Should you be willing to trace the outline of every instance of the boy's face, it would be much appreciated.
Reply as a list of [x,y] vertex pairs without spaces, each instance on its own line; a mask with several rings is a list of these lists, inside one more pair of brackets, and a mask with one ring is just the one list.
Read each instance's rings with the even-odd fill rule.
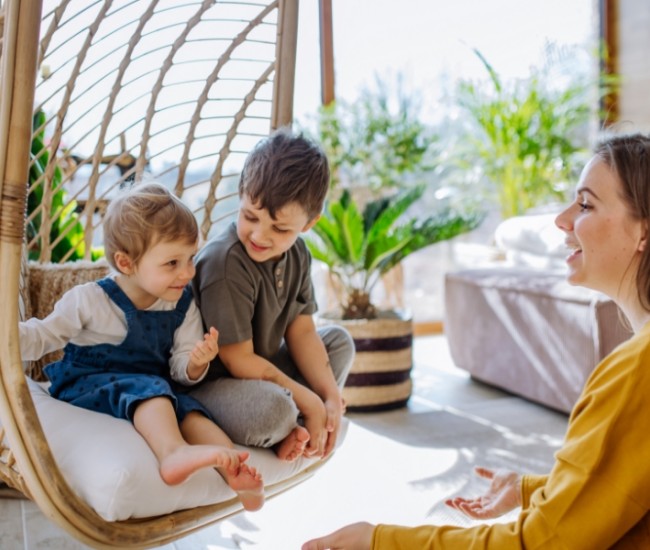
[[306,212],[298,203],[293,202],[286,205],[276,212],[276,219],[272,218],[267,209],[259,208],[251,202],[250,197],[244,193],[241,199],[237,225],[237,234],[251,259],[256,262],[279,259],[295,242],[301,232],[307,231],[316,223],[317,218],[310,221]]

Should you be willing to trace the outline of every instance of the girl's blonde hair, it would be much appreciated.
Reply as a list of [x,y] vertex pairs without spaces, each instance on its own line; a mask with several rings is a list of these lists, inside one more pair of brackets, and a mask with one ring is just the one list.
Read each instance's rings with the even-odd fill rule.
[[181,240],[190,243],[196,243],[198,239],[198,224],[192,212],[182,201],[163,186],[157,183],[146,183],[135,186],[111,201],[104,218],[103,225],[105,256],[110,265],[115,268],[115,253],[119,251],[126,253],[136,266],[148,249],[158,243]]

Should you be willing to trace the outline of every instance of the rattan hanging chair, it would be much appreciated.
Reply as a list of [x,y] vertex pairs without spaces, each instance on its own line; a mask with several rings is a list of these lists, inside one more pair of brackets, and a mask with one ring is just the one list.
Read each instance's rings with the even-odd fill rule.
[[[298,0],[247,2],[127,0],[70,1],[8,0],[2,5],[3,17],[0,123],[0,285],[2,315],[0,319],[0,480],[35,501],[45,515],[82,542],[93,547],[145,548],[162,545],[241,510],[236,499],[151,517],[113,521],[104,519],[72,489],[58,466],[44,432],[20,355],[17,330],[20,316],[30,313],[28,286],[30,269],[47,269],[55,260],[74,270],[91,261],[101,243],[100,228],[102,208],[117,188],[145,172],[166,183],[195,209],[204,239],[230,210],[228,187],[251,146],[271,129],[291,122]],[[321,465],[320,461],[266,488],[270,497],[305,479]]]

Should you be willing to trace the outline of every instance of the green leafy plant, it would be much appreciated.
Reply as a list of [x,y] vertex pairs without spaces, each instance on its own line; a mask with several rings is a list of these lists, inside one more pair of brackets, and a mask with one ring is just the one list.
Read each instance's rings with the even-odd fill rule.
[[400,191],[393,197],[384,197],[368,202],[361,213],[349,190],[344,191],[338,200],[329,202],[324,212],[307,237],[306,242],[313,257],[325,263],[334,277],[340,282],[344,295],[342,302],[343,319],[370,319],[376,317],[376,307],[371,303],[370,292],[382,276],[411,254],[432,244],[448,239],[475,228],[483,217],[478,214],[455,214],[449,209],[443,209],[437,214],[420,220],[415,217],[404,219],[404,213],[423,195],[424,187],[419,186],[414,188]]
[[[61,167],[57,163],[48,182],[46,169],[51,155],[46,145],[45,136],[45,114],[39,110],[34,114],[29,173],[30,191],[27,201],[28,222],[26,232],[28,242],[33,242],[28,251],[29,259],[34,260],[41,260],[43,248],[51,247],[49,260],[55,263],[63,261],[76,261],[84,258],[85,247],[83,226],[76,211],[77,205],[76,201],[66,201],[67,194],[62,186],[63,174]],[[49,242],[43,244],[40,238],[36,238],[39,234],[43,217],[43,203],[44,189],[47,185],[51,190],[51,198],[49,206],[49,216],[52,221],[49,233]],[[103,256],[102,249],[92,249],[92,260]]]
[[[580,75],[551,75],[552,62],[539,70],[533,69],[530,78],[515,82],[513,86],[507,86],[492,66],[478,50],[474,51],[489,74],[490,90],[468,81],[461,81],[458,90],[458,103],[470,116],[477,131],[465,141],[471,147],[464,153],[465,169],[476,168],[478,162],[483,173],[495,189],[503,218],[520,215],[533,207],[558,200],[563,202],[570,182],[574,179],[577,167],[582,165],[588,145],[588,124],[595,111],[593,107],[595,84]],[[603,94],[614,83],[602,81],[600,89]]]
[[317,118],[317,139],[325,150],[330,163],[332,189],[342,185],[349,188],[362,186],[378,194],[404,184],[409,178],[416,181],[421,174],[434,168],[427,163],[427,153],[437,138],[420,119],[418,102],[414,96],[405,92],[401,80],[397,81],[396,92],[392,94],[387,83],[377,78],[375,89],[366,88],[362,92],[358,101],[352,103],[336,101],[320,108]]

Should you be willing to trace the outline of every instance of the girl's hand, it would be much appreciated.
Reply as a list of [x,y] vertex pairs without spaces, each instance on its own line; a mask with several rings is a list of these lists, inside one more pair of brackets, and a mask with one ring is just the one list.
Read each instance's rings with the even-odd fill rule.
[[204,366],[208,364],[217,356],[219,348],[218,345],[218,332],[214,327],[210,327],[209,332],[204,335],[204,340],[197,343],[190,354],[190,364],[197,366]]

